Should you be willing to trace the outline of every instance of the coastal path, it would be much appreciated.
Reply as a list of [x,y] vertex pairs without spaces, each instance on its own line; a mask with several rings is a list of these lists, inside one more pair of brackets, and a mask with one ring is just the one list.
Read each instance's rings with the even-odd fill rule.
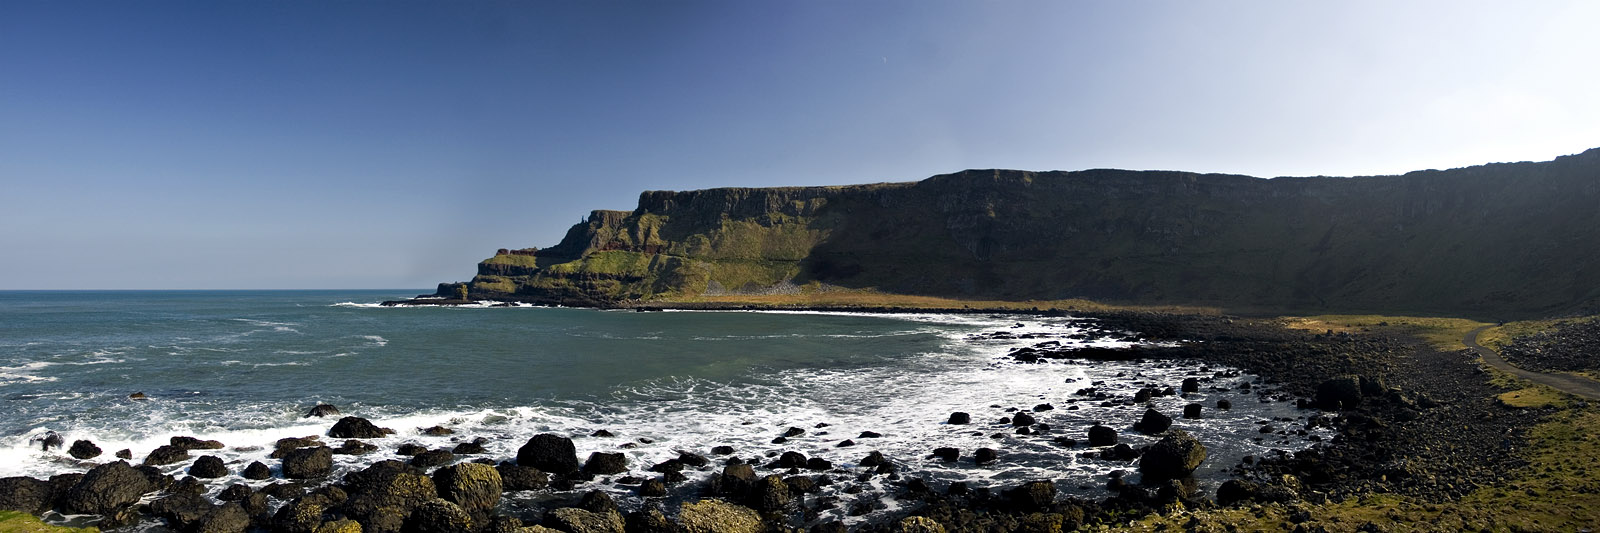
[[1600,400],[1600,382],[1575,375],[1535,372],[1515,367],[1503,359],[1495,350],[1481,346],[1476,342],[1479,333],[1493,326],[1485,326],[1470,330],[1461,341],[1467,346],[1477,352],[1487,364],[1521,378],[1551,387],[1566,393],[1592,400]]

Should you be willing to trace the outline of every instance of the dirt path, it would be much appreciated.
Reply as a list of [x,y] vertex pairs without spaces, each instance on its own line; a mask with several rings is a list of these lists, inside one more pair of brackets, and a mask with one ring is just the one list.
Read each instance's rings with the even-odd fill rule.
[[1552,387],[1566,393],[1593,400],[1600,400],[1600,382],[1573,375],[1534,372],[1515,367],[1508,363],[1494,350],[1482,346],[1477,343],[1478,334],[1492,326],[1483,326],[1468,332],[1462,340],[1463,344],[1476,351],[1487,364],[1521,378]]

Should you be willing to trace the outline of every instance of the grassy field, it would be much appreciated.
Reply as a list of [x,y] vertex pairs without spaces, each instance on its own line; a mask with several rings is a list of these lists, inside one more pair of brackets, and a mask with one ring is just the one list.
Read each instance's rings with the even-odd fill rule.
[[85,528],[75,528],[46,525],[36,517],[26,513],[14,511],[0,511],[0,533],[98,533],[98,529],[93,527]]
[[1489,324],[1468,319],[1433,317],[1403,317],[1376,315],[1319,315],[1302,317],[1284,317],[1289,328],[1320,332],[1327,331],[1355,333],[1362,332],[1386,332],[1412,335],[1424,340],[1436,348],[1443,350],[1461,350],[1467,347],[1460,341],[1470,330]]
[[684,304],[702,304],[723,306],[794,307],[837,307],[892,308],[938,310],[967,309],[984,309],[1030,311],[1038,310],[1085,311],[1135,310],[1178,313],[1215,314],[1221,313],[1217,308],[1177,306],[1131,306],[1108,304],[1080,299],[1013,301],[989,300],[967,300],[926,296],[891,294],[874,291],[833,289],[829,290],[806,290],[793,294],[702,296],[661,300],[653,302],[667,305]]

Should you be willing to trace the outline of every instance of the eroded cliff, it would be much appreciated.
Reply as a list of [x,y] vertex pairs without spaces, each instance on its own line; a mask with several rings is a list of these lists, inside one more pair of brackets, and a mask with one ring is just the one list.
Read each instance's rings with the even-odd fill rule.
[[[744,292],[796,291],[835,287],[963,298],[1026,299],[1088,298],[1114,302],[1211,305],[1240,310],[1441,313],[1496,319],[1593,308],[1600,298],[1600,148],[1547,162],[1502,164],[1374,177],[1259,178],[1186,172],[1099,170],[1068,172],[970,170],[915,182],[852,186],[644,192],[635,211],[595,211],[555,246],[533,252],[497,254],[483,262],[468,288],[474,298],[587,305]],[[445,283],[439,292],[454,295],[455,286]]]

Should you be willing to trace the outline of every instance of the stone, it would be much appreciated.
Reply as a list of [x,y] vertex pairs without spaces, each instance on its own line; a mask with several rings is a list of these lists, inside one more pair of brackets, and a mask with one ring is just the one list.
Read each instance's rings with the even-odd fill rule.
[[161,466],[179,463],[186,460],[190,457],[186,448],[165,445],[157,448],[147,455],[143,463],[144,465],[155,466]]
[[1035,512],[1047,509],[1054,501],[1057,491],[1054,483],[1047,481],[1032,481],[1004,492],[1003,496],[1008,507],[1021,512]]
[[333,452],[331,448],[324,446],[313,448],[301,448],[290,451],[282,460],[282,472],[285,477],[291,479],[305,479],[322,478],[331,473]]
[[241,476],[250,480],[262,480],[269,479],[272,475],[269,467],[258,461],[254,461],[242,471]]
[[607,475],[623,473],[627,471],[627,460],[625,455],[621,453],[593,452],[587,459],[582,468],[585,472],[598,475]]
[[969,424],[971,420],[970,414],[963,412],[954,412],[949,416],[948,423],[957,425],[964,424]]
[[207,455],[199,458],[192,464],[188,471],[190,475],[199,478],[213,479],[228,475],[229,471],[221,458],[213,455]]
[[625,521],[621,514],[615,511],[600,513],[583,509],[570,507],[556,509],[545,514],[544,524],[550,528],[571,533],[623,533],[625,528]]
[[224,443],[214,440],[202,440],[194,437],[184,436],[174,436],[169,439],[169,445],[175,448],[186,450],[224,449]]
[[900,533],[946,533],[946,529],[937,521],[928,517],[918,516],[911,516],[903,519],[896,524],[896,530]]
[[90,441],[86,440],[76,440],[68,450],[68,454],[76,459],[85,460],[100,456],[103,452],[101,449]]
[[959,451],[957,448],[949,447],[941,447],[935,449],[932,454],[934,456],[946,462],[956,462],[959,458]]
[[305,418],[330,416],[340,414],[340,412],[335,406],[328,404],[317,404],[317,405],[308,410],[304,416]]
[[992,463],[998,461],[998,455],[996,450],[989,448],[979,448],[974,453],[975,462],[980,465]]
[[1021,412],[1017,412],[1012,418],[1011,424],[1015,427],[1025,427],[1030,426],[1036,423],[1036,419],[1031,415]]
[[495,467],[501,478],[503,490],[508,491],[517,491],[538,490],[548,487],[550,478],[548,474],[536,468],[508,463],[503,463]]
[[534,467],[543,471],[563,475],[578,471],[580,467],[576,455],[575,446],[570,438],[547,433],[533,436],[518,452],[517,461],[519,465]]
[[214,507],[192,524],[190,530],[194,533],[244,533],[250,525],[250,513],[238,502],[229,502]]
[[414,508],[404,522],[403,533],[470,532],[474,530],[472,516],[458,505],[443,499],[433,499],[422,503]]
[[61,503],[65,512],[75,514],[93,514],[106,515],[114,512],[119,508],[137,503],[143,494],[156,490],[156,486],[141,472],[122,460],[98,466],[89,471],[84,477],[68,490]]
[[150,513],[166,520],[173,529],[182,531],[190,529],[215,507],[211,502],[201,495],[188,493],[175,493],[150,503]]
[[1094,447],[1108,446],[1115,445],[1118,441],[1118,434],[1114,429],[1103,425],[1096,424],[1088,429],[1088,438],[1089,446]]
[[385,431],[366,419],[352,416],[346,416],[337,421],[328,432],[328,437],[346,439],[359,439],[380,438],[386,435]]
[[1187,419],[1198,419],[1202,418],[1202,412],[1203,406],[1198,403],[1192,403],[1184,406],[1182,418]]
[[1196,393],[1199,389],[1199,383],[1197,378],[1191,378],[1186,378],[1182,381],[1180,389],[1182,393]]
[[378,450],[377,446],[360,440],[352,439],[347,439],[339,447],[334,449],[333,453],[337,455],[364,455]]
[[1325,380],[1317,386],[1315,397],[1315,403],[1318,408],[1329,410],[1335,410],[1354,407],[1360,404],[1363,397],[1361,383],[1361,378],[1353,375],[1346,375]]
[[493,511],[500,500],[503,487],[500,473],[492,466],[474,463],[463,463],[438,469],[433,475],[432,479],[441,498],[458,505],[463,509],[476,516],[484,516]]
[[1145,411],[1140,421],[1134,424],[1133,427],[1136,431],[1149,435],[1158,434],[1165,431],[1171,427],[1173,419],[1152,408]]
[[452,463],[455,459],[454,454],[447,450],[438,449],[440,450],[428,450],[413,456],[409,463],[414,466],[425,469],[436,467]]
[[35,515],[45,512],[52,506],[53,494],[49,483],[29,477],[18,476],[12,477],[0,478],[0,510],[9,511],[18,511]]
[[708,499],[684,504],[680,509],[679,521],[684,533],[762,533],[764,529],[760,514],[756,511],[745,507],[715,499]]
[[1144,481],[1148,484],[1173,479],[1188,477],[1205,459],[1207,455],[1205,446],[1196,439],[1183,430],[1174,430],[1146,450],[1138,466]]

